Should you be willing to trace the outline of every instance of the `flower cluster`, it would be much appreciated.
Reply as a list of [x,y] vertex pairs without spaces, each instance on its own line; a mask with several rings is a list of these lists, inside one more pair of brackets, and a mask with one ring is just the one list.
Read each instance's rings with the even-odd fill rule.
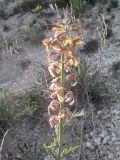
[[49,122],[51,127],[55,127],[54,126],[59,124],[61,120],[66,123],[67,122],[71,119],[69,108],[65,108],[65,104],[73,105],[75,101],[75,99],[74,95],[72,91],[66,89],[65,86],[66,81],[67,81],[72,85],[70,86],[75,86],[77,83],[77,73],[75,68],[79,66],[79,62],[76,57],[75,52],[75,47],[76,45],[80,45],[84,43],[83,39],[81,36],[81,25],[77,22],[71,23],[70,21],[66,21],[62,23],[57,25],[53,26],[52,30],[54,33],[54,38],[48,39],[43,40],[43,45],[45,45],[48,55],[49,65],[48,70],[53,79],[49,88],[50,92],[50,96],[52,99],[52,101],[48,107],[48,112],[50,116],[50,118]]

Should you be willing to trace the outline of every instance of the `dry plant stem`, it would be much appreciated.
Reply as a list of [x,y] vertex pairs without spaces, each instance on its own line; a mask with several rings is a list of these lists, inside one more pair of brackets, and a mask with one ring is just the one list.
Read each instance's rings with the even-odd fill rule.
[[[59,147],[58,156],[57,160],[60,160],[61,149],[62,141],[63,125],[62,121],[60,118],[59,125]],[[62,63],[61,76],[61,86],[64,88],[64,56],[62,53],[61,58]],[[60,106],[61,109],[65,108],[64,107],[64,102],[62,102]],[[63,98],[64,96],[64,89],[63,91],[62,95],[63,93]]]
[[81,151],[83,146],[83,135],[84,123],[84,118],[82,118],[81,123],[81,129],[80,142],[79,155],[78,160],[81,160],[82,159],[81,155]]
[[9,131],[9,128],[5,133],[2,140],[0,148],[0,160],[2,160],[2,151],[5,138]]

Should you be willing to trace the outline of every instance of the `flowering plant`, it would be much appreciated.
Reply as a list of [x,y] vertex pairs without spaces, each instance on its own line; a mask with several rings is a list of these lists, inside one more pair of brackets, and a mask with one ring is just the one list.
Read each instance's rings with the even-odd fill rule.
[[81,25],[77,22],[72,22],[68,20],[66,20],[60,24],[52,26],[52,30],[54,33],[54,38],[48,39],[44,39],[42,42],[45,47],[48,54],[48,58],[49,64],[48,70],[50,74],[53,78],[49,87],[50,92],[50,96],[52,100],[49,106],[48,107],[48,113],[50,116],[49,122],[51,127],[56,129],[55,130],[56,136],[51,144],[47,145],[43,145],[48,153],[52,156],[54,160],[59,160],[61,159],[68,154],[75,151],[78,147],[79,146],[74,146],[64,149],[62,145],[62,139],[64,130],[70,123],[75,117],[79,117],[83,115],[84,115],[83,111],[72,114],[70,112],[69,107],[66,107],[67,104],[71,106],[75,103],[75,96],[73,92],[69,89],[66,87],[68,83],[72,86],[75,86],[77,83],[77,73],[76,68],[78,68],[80,64],[75,54],[75,47],[84,43],[83,39],[81,36],[81,30],[82,32]]

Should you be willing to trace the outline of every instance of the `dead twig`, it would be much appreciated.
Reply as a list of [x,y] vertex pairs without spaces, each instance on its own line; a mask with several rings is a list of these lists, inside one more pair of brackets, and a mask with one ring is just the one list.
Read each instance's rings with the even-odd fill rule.
[[2,160],[2,153],[4,142],[5,138],[9,131],[9,128],[5,133],[2,140],[0,147],[0,160]]
[[105,41],[107,34],[108,26],[105,21],[105,18],[103,14],[102,13],[99,17],[98,15],[99,24],[100,22],[100,27],[98,28],[97,29],[100,39],[100,59],[99,66],[101,66],[102,58],[103,48],[104,50],[105,45]]
[[84,118],[82,116],[81,125],[81,131],[80,140],[79,147],[80,145],[79,151],[78,160],[81,160],[81,153],[83,145],[83,136],[84,122]]

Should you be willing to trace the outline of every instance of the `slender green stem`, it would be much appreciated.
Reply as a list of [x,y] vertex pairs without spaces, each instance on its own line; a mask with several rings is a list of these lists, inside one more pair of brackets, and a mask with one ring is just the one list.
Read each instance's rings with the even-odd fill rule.
[[[62,141],[63,125],[62,121],[60,118],[59,127],[59,145],[58,158],[57,160],[60,160],[61,149]],[[64,89],[64,86],[64,55],[62,55],[61,58],[62,63],[61,76],[61,84]],[[64,107],[64,102],[62,102],[60,106],[61,109],[65,108]],[[63,91],[62,95],[63,93],[63,98],[64,96],[64,90]]]
[[[64,89],[64,56],[63,54],[61,57],[62,64],[61,75],[61,85],[63,88]],[[62,108],[60,109],[64,108],[64,102],[62,102],[60,107]],[[62,95],[63,93],[63,98],[64,96],[64,90],[63,91]]]

